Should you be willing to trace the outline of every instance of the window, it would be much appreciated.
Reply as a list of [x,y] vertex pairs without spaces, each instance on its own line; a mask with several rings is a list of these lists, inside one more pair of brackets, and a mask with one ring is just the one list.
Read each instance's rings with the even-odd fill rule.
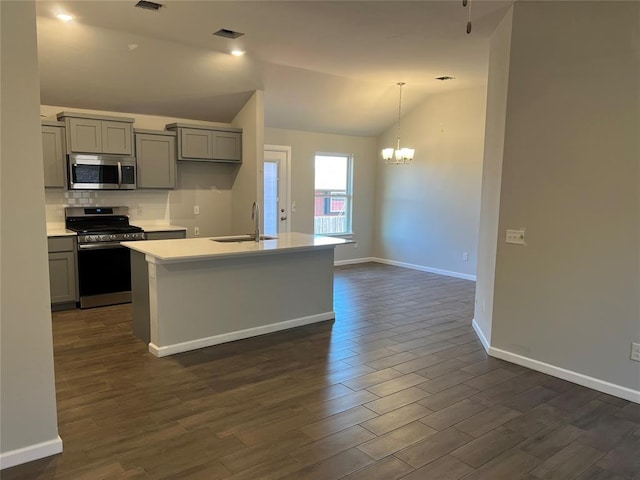
[[315,154],[315,197],[314,220],[314,233],[328,235],[351,234],[352,200],[352,156],[344,154]]

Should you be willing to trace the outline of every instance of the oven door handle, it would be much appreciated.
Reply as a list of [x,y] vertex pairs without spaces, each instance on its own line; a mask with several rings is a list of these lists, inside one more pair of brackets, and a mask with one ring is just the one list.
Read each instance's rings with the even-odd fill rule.
[[78,250],[91,250],[104,249],[123,248],[127,247],[122,246],[120,242],[116,241],[117,242],[100,242],[96,243],[78,244]]
[[122,171],[122,166],[120,161],[117,162],[118,176],[118,188],[121,188],[122,186],[122,178],[123,180]]

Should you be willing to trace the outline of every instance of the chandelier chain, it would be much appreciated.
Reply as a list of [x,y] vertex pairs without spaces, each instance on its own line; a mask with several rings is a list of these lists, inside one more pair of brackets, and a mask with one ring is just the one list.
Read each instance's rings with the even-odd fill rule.
[[402,97],[402,88],[405,83],[403,82],[398,82],[397,84],[399,87],[399,100],[398,113],[397,134],[397,148],[399,151],[400,147],[400,139],[401,119]]

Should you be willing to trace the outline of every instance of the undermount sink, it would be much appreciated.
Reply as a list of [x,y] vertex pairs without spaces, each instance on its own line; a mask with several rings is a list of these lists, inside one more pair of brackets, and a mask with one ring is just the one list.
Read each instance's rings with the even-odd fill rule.
[[[223,243],[230,243],[251,242],[255,242],[255,235],[246,234],[248,235],[226,236],[228,237],[212,238],[211,240],[216,242]],[[279,237],[266,235],[261,235],[259,240],[269,240],[276,239]]]

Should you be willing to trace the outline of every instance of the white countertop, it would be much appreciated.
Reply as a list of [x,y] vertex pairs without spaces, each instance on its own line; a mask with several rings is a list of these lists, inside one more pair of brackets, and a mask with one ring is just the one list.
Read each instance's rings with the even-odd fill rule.
[[259,255],[281,253],[293,250],[309,250],[319,248],[333,248],[337,245],[353,243],[352,240],[292,232],[279,234],[277,239],[263,240],[258,243],[254,241],[223,243],[214,241],[213,239],[222,239],[226,237],[205,237],[181,239],[124,242],[121,244],[133,250],[146,254],[148,263],[173,263],[194,261],[226,257]]
[[47,233],[47,237],[75,236],[76,232],[66,229],[64,223],[47,223],[46,227]]

